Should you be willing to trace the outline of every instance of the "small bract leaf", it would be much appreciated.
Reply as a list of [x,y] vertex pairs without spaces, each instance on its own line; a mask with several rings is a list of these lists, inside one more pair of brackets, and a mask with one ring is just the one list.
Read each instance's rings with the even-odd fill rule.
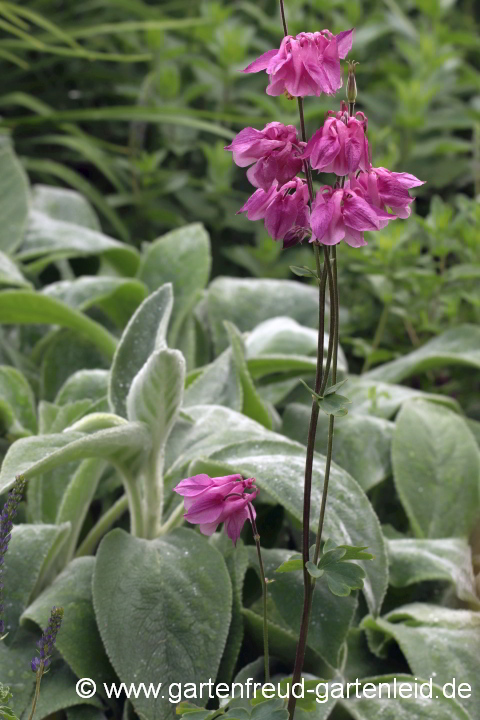
[[319,578],[323,576],[324,572],[324,570],[316,566],[314,562],[310,561],[306,562],[306,567],[310,575],[315,578]]
[[324,395],[325,396],[329,395],[335,392],[347,382],[348,378],[347,378],[343,380],[333,385],[332,385],[325,390]]
[[290,266],[290,270],[296,275],[302,277],[309,277],[307,276],[318,278],[317,274],[311,269],[306,266]]

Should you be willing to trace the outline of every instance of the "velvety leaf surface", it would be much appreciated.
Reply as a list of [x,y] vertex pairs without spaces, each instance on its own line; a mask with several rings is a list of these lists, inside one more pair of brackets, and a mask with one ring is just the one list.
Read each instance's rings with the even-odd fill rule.
[[42,294],[55,298],[76,309],[85,310],[94,306],[101,308],[115,323],[122,326],[126,324],[131,316],[147,295],[147,289],[145,285],[137,280],[126,278],[120,278],[100,276],[83,276],[74,280],[68,280],[52,283],[42,290]]
[[[93,586],[95,612],[101,635],[111,661],[121,680],[127,683],[138,681],[148,682],[204,682],[216,675],[227,636],[231,615],[232,592],[229,577],[221,554],[191,530],[180,530],[165,538],[149,541],[135,538],[119,530],[114,530],[105,537],[98,550]],[[174,711],[168,700],[140,697],[132,700],[135,709],[142,719],[153,720],[171,718]]]
[[0,475],[0,491],[8,490],[13,484],[16,474],[23,474],[28,478],[66,463],[90,457],[108,458],[113,457],[117,463],[134,462],[148,452],[151,441],[148,429],[143,423],[125,423],[115,427],[90,433],[86,432],[70,431],[58,434],[32,437],[19,440],[10,447],[4,460]]
[[246,352],[243,338],[240,332],[232,323],[227,322],[225,323],[232,350],[233,361],[243,390],[243,403],[242,412],[266,427],[272,430],[272,420],[271,416],[258,393],[249,373],[245,357]]
[[171,285],[164,285],[146,299],[134,314],[123,333],[113,359],[109,388],[109,399],[111,406],[115,412],[125,417],[127,416],[126,401],[133,379],[147,361],[153,351],[166,347],[166,335],[173,302],[172,290]]
[[228,320],[232,322],[243,332],[252,329],[265,320],[283,314],[308,327],[314,327],[317,319],[317,308],[318,296],[314,288],[294,281],[281,281],[270,279],[244,279],[225,277],[215,278],[208,288],[208,313],[217,353],[228,346],[228,340],[223,321]]
[[59,301],[41,294],[22,290],[8,290],[0,293],[0,322],[8,324],[53,324],[72,329],[88,339],[109,358],[113,357],[116,345],[116,339],[101,325],[80,312]]
[[[355,697],[340,701],[348,716],[358,720],[414,720],[467,720],[471,720],[470,715],[454,700],[443,697],[442,689],[437,685],[433,685],[433,698],[399,698],[399,684],[408,683],[412,688],[413,695],[416,678],[408,675],[397,675],[397,696],[394,700],[394,676],[387,676],[373,677],[364,682],[370,682],[377,686],[384,683],[388,684],[388,688],[384,685],[380,688],[376,688],[378,694],[382,690],[382,697],[356,699]],[[425,674],[417,679],[419,686]],[[388,689],[389,689],[392,697],[388,699]],[[366,688],[373,692],[375,688]]]
[[[391,444],[394,424],[385,419],[372,416],[350,413],[335,421],[335,440],[333,448],[333,460],[353,476],[364,490],[368,490],[391,475]],[[287,405],[283,416],[282,433],[289,437],[306,445],[311,412],[309,407],[295,403]],[[327,450],[328,429],[329,419],[324,413],[319,413],[315,449],[322,454],[326,454]],[[364,451],[368,445],[368,454]]]
[[0,422],[6,432],[13,436],[27,436],[36,432],[37,425],[34,393],[26,379],[19,370],[10,366],[0,366]]
[[480,510],[479,490],[480,464],[479,450],[463,418],[450,410],[437,405],[418,400],[404,405],[397,419],[392,446],[392,454],[395,484],[402,503],[409,518],[413,531],[417,537],[444,538],[468,535],[476,521]]
[[0,251],[0,287],[31,287],[31,283],[25,278],[18,267],[4,252]]
[[175,301],[168,337],[169,345],[177,347],[181,325],[185,322],[187,314],[192,311],[199,294],[206,287],[210,274],[211,260],[210,237],[201,223],[195,223],[177,229],[159,238],[147,246],[137,275],[149,288],[152,293],[166,282],[172,282]]
[[70,531],[70,525],[24,524],[14,526],[8,550],[5,556],[4,573],[5,618],[6,630],[9,634],[3,642],[10,645],[14,639],[20,616],[31,600],[42,579],[42,575],[52,562],[67,539]]
[[59,652],[77,676],[92,678],[101,689],[103,682],[115,682],[115,675],[102,645],[95,618],[92,597],[92,581],[96,558],[90,557],[74,559],[45,591],[26,609],[21,618],[22,623],[29,621],[35,622],[42,630],[47,624],[50,616],[51,608],[55,605],[63,607],[65,612],[63,624],[56,643]]
[[469,699],[458,698],[457,702],[476,718],[479,698],[478,681],[480,662],[478,651],[480,640],[480,613],[467,610],[456,610],[425,603],[415,603],[398,608],[385,616],[376,620],[367,617],[363,622],[363,626],[368,630],[370,648],[382,656],[386,645],[391,639],[398,643],[414,675],[427,678],[432,677],[440,687],[456,678],[458,682],[469,683],[473,692]]
[[185,362],[181,353],[176,350],[163,349],[152,353],[146,363],[133,379],[127,399],[127,414],[130,420],[143,422],[151,429],[153,445],[157,452],[163,447],[177,417],[182,403],[185,372]]
[[375,380],[369,380],[364,376],[350,376],[348,382],[348,395],[352,403],[350,412],[357,412],[363,415],[368,414],[391,420],[397,413],[403,404],[411,399],[423,399],[444,405],[454,410],[459,410],[459,405],[454,399],[448,396],[429,393],[403,386]]
[[184,403],[186,407],[211,404],[224,406],[236,411],[241,412],[243,404],[243,391],[240,379],[234,365],[231,348],[227,348],[210,364],[200,371],[196,378],[188,386],[185,392]]
[[365,374],[365,379],[380,380],[387,382],[400,382],[411,375],[440,367],[442,368],[449,365],[460,365],[480,369],[480,328],[474,325],[464,324],[446,331],[411,353],[398,359],[380,366]]
[[473,573],[472,556],[471,548],[465,540],[460,538],[438,539],[391,539],[387,541],[389,560],[389,583],[395,587],[404,587],[417,583],[427,581],[444,580],[454,585],[458,598],[464,601],[480,606],[480,598],[476,595],[475,581]]
[[2,220],[0,227],[0,250],[8,254],[13,253],[21,244],[27,220],[29,205],[29,183],[23,168],[15,154],[9,139],[3,136],[0,146],[0,216]]
[[68,222],[94,230],[101,231],[100,223],[96,214],[88,200],[81,194],[71,189],[39,184],[35,184],[32,189],[32,208],[54,219]]
[[41,256],[70,257],[77,257],[95,255],[104,255],[123,275],[130,276],[135,275],[139,262],[138,252],[131,246],[120,242],[109,237],[101,232],[70,222],[55,219],[44,213],[33,209],[29,215],[27,228],[23,242],[17,257],[22,260],[27,260]]
[[79,400],[88,399],[96,401],[106,397],[108,389],[108,385],[109,371],[101,369],[93,369],[91,370],[79,370],[67,379],[58,392],[55,401],[58,405],[61,405]]

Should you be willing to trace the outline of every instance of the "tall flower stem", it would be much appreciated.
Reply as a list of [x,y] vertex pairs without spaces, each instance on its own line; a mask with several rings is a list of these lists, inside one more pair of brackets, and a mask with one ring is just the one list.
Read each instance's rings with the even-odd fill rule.
[[263,605],[263,629],[264,651],[264,662],[265,682],[269,682],[269,653],[268,630],[267,597],[267,579],[265,575],[265,571],[261,551],[260,539],[252,509],[248,503],[247,507],[250,517],[253,534],[256,545],[259,564],[262,587]]
[[42,662],[41,665],[37,671],[36,678],[36,682],[34,695],[33,699],[32,706],[28,720],[33,720],[40,692],[40,688],[41,680],[43,675],[44,667]]
[[[338,294],[336,288],[336,261],[331,267],[329,249],[323,245],[324,263],[322,272],[320,265],[320,247],[315,243],[314,249],[319,291],[319,320],[315,385],[315,392],[322,395],[328,381],[330,366],[333,360],[332,377],[334,384],[336,380],[338,349]],[[314,452],[319,410],[318,402],[313,398],[308,436],[305,468],[303,518],[302,552],[304,583],[304,600],[300,632],[297,647],[292,682],[292,686],[300,681],[306,652],[310,616],[314,587],[314,583],[306,568],[309,558],[311,496]],[[328,443],[330,450],[327,454],[324,487],[322,497],[321,520],[317,534],[316,546],[320,547],[325,512],[333,444],[333,415],[329,423],[329,436]],[[330,300],[330,331],[325,372],[323,371],[326,281],[328,277]],[[304,165],[311,205],[314,199],[314,192],[310,162],[306,160]],[[302,141],[307,142],[303,103],[303,98],[299,97],[298,104]],[[288,709],[290,720],[293,720],[296,704],[296,699],[292,693],[289,698]],[[280,9],[284,33],[288,36],[288,28],[285,15],[284,1],[280,0]],[[335,248],[332,248],[332,260],[336,259]]]

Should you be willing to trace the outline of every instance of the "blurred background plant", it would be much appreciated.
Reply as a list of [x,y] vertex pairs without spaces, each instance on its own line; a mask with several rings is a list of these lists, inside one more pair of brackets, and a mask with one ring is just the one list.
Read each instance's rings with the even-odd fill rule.
[[[259,127],[272,120],[297,123],[296,105],[287,99],[266,96],[263,78],[239,73],[254,56],[279,44],[280,24],[276,0],[230,2],[218,0],[148,3],[141,0],[58,0],[23,0],[14,3],[0,2],[0,61],[2,66],[1,129],[11,135],[17,153],[33,181],[75,188],[87,197],[98,211],[105,232],[138,246],[168,230],[192,221],[203,221],[212,236],[214,274],[284,278],[291,277],[290,266],[312,262],[308,247],[283,254],[280,244],[273,243],[261,226],[235,214],[251,189],[222,147],[244,125]],[[389,359],[445,329],[458,319],[479,320],[478,295],[473,291],[479,274],[478,226],[479,210],[473,198],[480,192],[480,88],[478,26],[473,2],[445,0],[400,0],[331,2],[288,0],[289,29],[292,34],[308,29],[358,27],[352,57],[358,61],[359,108],[367,113],[374,164],[411,172],[428,182],[419,190],[415,216],[407,223],[391,224],[363,254],[351,252],[340,279],[351,310],[347,343],[358,369]],[[331,105],[328,97],[306,103],[307,130],[314,131]]]

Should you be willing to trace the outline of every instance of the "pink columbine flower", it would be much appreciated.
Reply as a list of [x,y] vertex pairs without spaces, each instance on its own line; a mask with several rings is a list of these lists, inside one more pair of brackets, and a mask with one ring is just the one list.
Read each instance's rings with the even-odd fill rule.
[[378,230],[386,226],[395,216],[388,213],[383,210],[368,203],[361,195],[349,187],[345,188],[334,189],[328,186],[324,186],[317,193],[312,209],[311,220],[312,236],[311,240],[328,245],[334,245],[343,240],[353,247],[359,247],[367,244],[363,236],[364,231]]
[[361,170],[366,171],[369,165],[369,153],[368,142],[365,131],[367,120],[363,113],[359,113],[354,117],[348,118],[348,114],[341,112],[327,118],[323,126],[312,137],[308,143],[302,157],[309,158],[313,169],[342,176]]
[[266,93],[275,97],[287,92],[292,97],[319,96],[323,93],[333,95],[343,85],[340,63],[340,59],[344,59],[352,47],[353,29],[334,36],[329,30],[312,33],[301,33],[296,36],[284,36],[280,48],[268,51],[248,66],[243,72],[253,73],[265,70],[270,77],[270,81]]
[[394,172],[382,167],[376,168],[370,167],[369,171],[361,174],[356,178],[352,176],[350,180],[351,187],[364,196],[366,200],[376,207],[383,209],[390,207],[393,213],[404,220],[412,214],[410,206],[414,199],[409,194],[408,189],[426,184],[411,174]]
[[283,240],[291,232],[302,228],[306,231],[309,224],[308,189],[305,179],[296,178],[279,187],[275,181],[268,190],[258,189],[237,213],[245,212],[249,220],[254,221],[260,219],[265,219],[265,227],[271,237],[275,240]]
[[230,145],[226,146],[225,150],[232,151],[234,162],[242,168],[255,163],[247,172],[248,180],[256,187],[268,190],[275,180],[282,185],[296,176],[302,170],[302,162],[300,155],[306,143],[298,141],[296,128],[292,125],[286,126],[279,122],[273,122],[266,125],[262,131],[249,127],[245,128],[238,134]]
[[241,475],[234,475],[212,478],[205,474],[200,474],[181,481],[173,490],[184,497],[185,519],[192,524],[198,524],[202,534],[209,536],[215,532],[219,524],[224,523],[226,531],[231,540],[236,544],[246,520],[250,518],[250,510],[255,520],[256,514],[252,502],[258,492],[253,478],[244,480]]

